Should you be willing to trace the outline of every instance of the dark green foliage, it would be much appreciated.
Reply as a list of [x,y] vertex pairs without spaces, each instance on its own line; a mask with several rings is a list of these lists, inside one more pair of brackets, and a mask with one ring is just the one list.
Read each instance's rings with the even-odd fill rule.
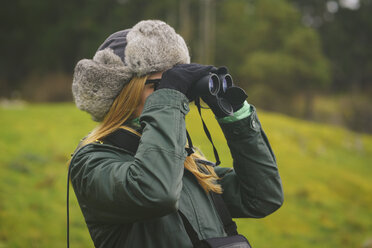
[[312,109],[312,93],[325,88],[331,83],[330,71],[327,59],[323,55],[319,37],[315,30],[302,25],[300,13],[291,5],[285,1],[264,0],[252,2],[238,1],[226,1],[221,9],[228,10],[220,14],[228,21],[222,21],[218,26],[223,27],[218,35],[222,40],[219,51],[224,51],[217,54],[218,63],[227,63],[236,70],[235,77],[242,86],[251,92],[250,100],[267,109],[294,113],[292,107],[295,94],[302,93],[306,101],[305,108],[305,113],[311,115]]
[[91,58],[102,41],[111,33],[132,26],[141,19],[156,18],[167,20],[168,9],[172,11],[173,1],[165,1],[155,4],[148,1],[118,1],[110,0],[104,1],[94,0],[38,1],[28,1],[16,0],[2,3],[1,13],[1,22],[2,38],[0,42],[3,51],[0,61],[0,79],[8,85],[1,85],[7,92],[3,90],[0,94],[7,96],[12,90],[19,89],[20,81],[32,74],[48,74],[52,72],[63,72],[71,75],[75,64],[80,58]]
[[335,14],[334,21],[328,24],[323,26],[320,30],[323,39],[325,50],[325,54],[332,60],[334,75],[334,81],[333,88],[338,90],[343,89],[348,89],[357,88],[360,90],[370,90],[372,86],[372,51],[371,47],[372,41],[372,20],[371,16],[372,10],[372,3],[370,2],[357,10],[352,10],[343,8]]
[[[372,1],[368,0],[359,0],[357,5],[353,6],[348,6],[342,3],[347,1],[300,0],[291,0],[301,11],[304,17],[305,24],[315,27],[319,32],[324,49],[324,53],[330,60],[332,65],[333,77],[332,89],[336,91],[361,90],[371,90],[372,86],[371,82],[372,74],[372,64],[371,60],[372,54],[370,47],[372,43],[372,34],[370,31],[372,28],[372,18],[371,14],[372,8]],[[334,6],[338,6],[335,10],[331,11],[327,7],[328,2],[332,2]]]
[[97,48],[109,34],[131,26],[143,19],[161,19],[173,26],[185,39],[190,49],[192,62],[228,66],[235,82],[247,90],[250,101],[264,108],[313,119],[314,118],[313,99],[319,93],[336,93],[371,94],[372,68],[372,51],[369,47],[372,42],[372,0],[359,0],[360,5],[350,9],[341,4],[346,1],[298,0],[162,0],[157,1],[135,0],[77,0],[54,1],[41,0],[35,1],[16,0],[3,2],[0,11],[0,26],[2,31],[0,65],[0,97],[13,98],[20,97],[30,101],[71,101],[71,77],[76,62],[83,58],[92,58]]

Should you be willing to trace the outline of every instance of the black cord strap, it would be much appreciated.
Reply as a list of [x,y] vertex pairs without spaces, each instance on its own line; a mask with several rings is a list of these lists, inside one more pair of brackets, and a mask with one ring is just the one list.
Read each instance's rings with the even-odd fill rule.
[[195,152],[192,142],[191,138],[187,130],[186,129],[186,134],[188,142],[188,147],[185,148],[186,152],[187,150],[188,156],[189,156]]
[[213,192],[210,192],[211,197],[213,201],[217,211],[223,223],[225,232],[230,236],[238,235],[236,223],[233,221],[229,211],[221,195],[218,194]]
[[218,153],[216,148],[214,144],[210,133],[202,117],[201,110],[200,102],[200,98],[198,97],[199,98],[195,99],[195,105],[196,105],[202,122],[204,131],[207,137],[211,143],[213,147],[214,154],[216,161],[215,165],[218,166],[220,163],[220,161]]
[[67,184],[67,202],[66,200],[67,204],[67,248],[71,247],[70,246],[69,237],[69,182],[70,178],[71,164],[70,164],[68,169]]
[[178,209],[178,213],[180,216],[184,225],[186,231],[193,245],[193,247],[203,247],[203,243],[202,242],[199,238],[197,233],[194,229],[191,224],[183,213],[179,210]]

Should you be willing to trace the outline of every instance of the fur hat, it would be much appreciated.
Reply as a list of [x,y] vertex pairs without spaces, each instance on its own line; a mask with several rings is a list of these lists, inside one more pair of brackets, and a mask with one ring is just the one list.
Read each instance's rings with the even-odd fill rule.
[[190,59],[188,49],[182,37],[176,33],[174,29],[162,21],[154,20],[148,20],[137,23],[133,28],[117,32],[109,36],[99,48],[93,59],[84,59],[79,61],[75,68],[73,79],[72,90],[75,102],[78,108],[89,113],[94,121],[102,121],[114,101],[124,86],[130,81],[133,76],[140,77],[155,72],[163,71],[171,68],[177,64],[181,64],[190,63]]

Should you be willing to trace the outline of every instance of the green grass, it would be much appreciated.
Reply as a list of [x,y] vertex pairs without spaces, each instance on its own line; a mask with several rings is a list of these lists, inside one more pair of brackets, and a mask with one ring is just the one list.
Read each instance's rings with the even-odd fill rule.
[[[282,208],[273,214],[263,219],[245,219],[237,220],[240,232],[247,236],[254,247],[361,247],[364,241],[372,237],[372,136],[359,134],[337,127],[307,122],[281,115],[259,111],[259,116],[276,155],[285,193],[285,202]],[[65,231],[66,227],[65,202],[67,169],[66,162],[80,139],[95,126],[88,115],[78,110],[71,104],[49,104],[0,107],[0,247],[65,247]],[[73,247],[93,247],[92,242],[73,193],[71,198],[71,243]],[[193,109],[187,117],[187,124],[194,143],[200,147],[209,159],[214,159],[211,147],[205,136],[196,110]],[[222,163],[227,166],[231,165],[232,161],[222,134],[212,115],[204,110],[204,115],[219,151]]]

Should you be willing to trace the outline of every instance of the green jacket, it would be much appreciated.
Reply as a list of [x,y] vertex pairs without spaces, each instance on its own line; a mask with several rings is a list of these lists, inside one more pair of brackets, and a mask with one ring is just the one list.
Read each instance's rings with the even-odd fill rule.
[[[136,154],[107,144],[91,143],[79,149],[74,155],[71,162],[71,181],[91,236],[96,247],[176,247],[193,247],[177,211],[179,208],[189,220],[201,239],[226,236],[222,224],[209,195],[205,193],[192,174],[184,169],[183,163],[187,155],[184,148],[186,143],[185,126],[185,116],[189,110],[189,100],[180,92],[169,89],[154,91],[147,99],[140,121],[143,128],[141,140]],[[261,218],[273,212],[280,207],[283,201],[283,195],[281,181],[276,164],[276,160],[257,117],[255,108],[251,105],[251,114],[247,118],[229,123],[220,123],[230,149],[234,162],[234,169],[219,167],[215,168],[216,173],[222,178],[220,182],[223,189],[223,198],[233,217],[246,217]]]

